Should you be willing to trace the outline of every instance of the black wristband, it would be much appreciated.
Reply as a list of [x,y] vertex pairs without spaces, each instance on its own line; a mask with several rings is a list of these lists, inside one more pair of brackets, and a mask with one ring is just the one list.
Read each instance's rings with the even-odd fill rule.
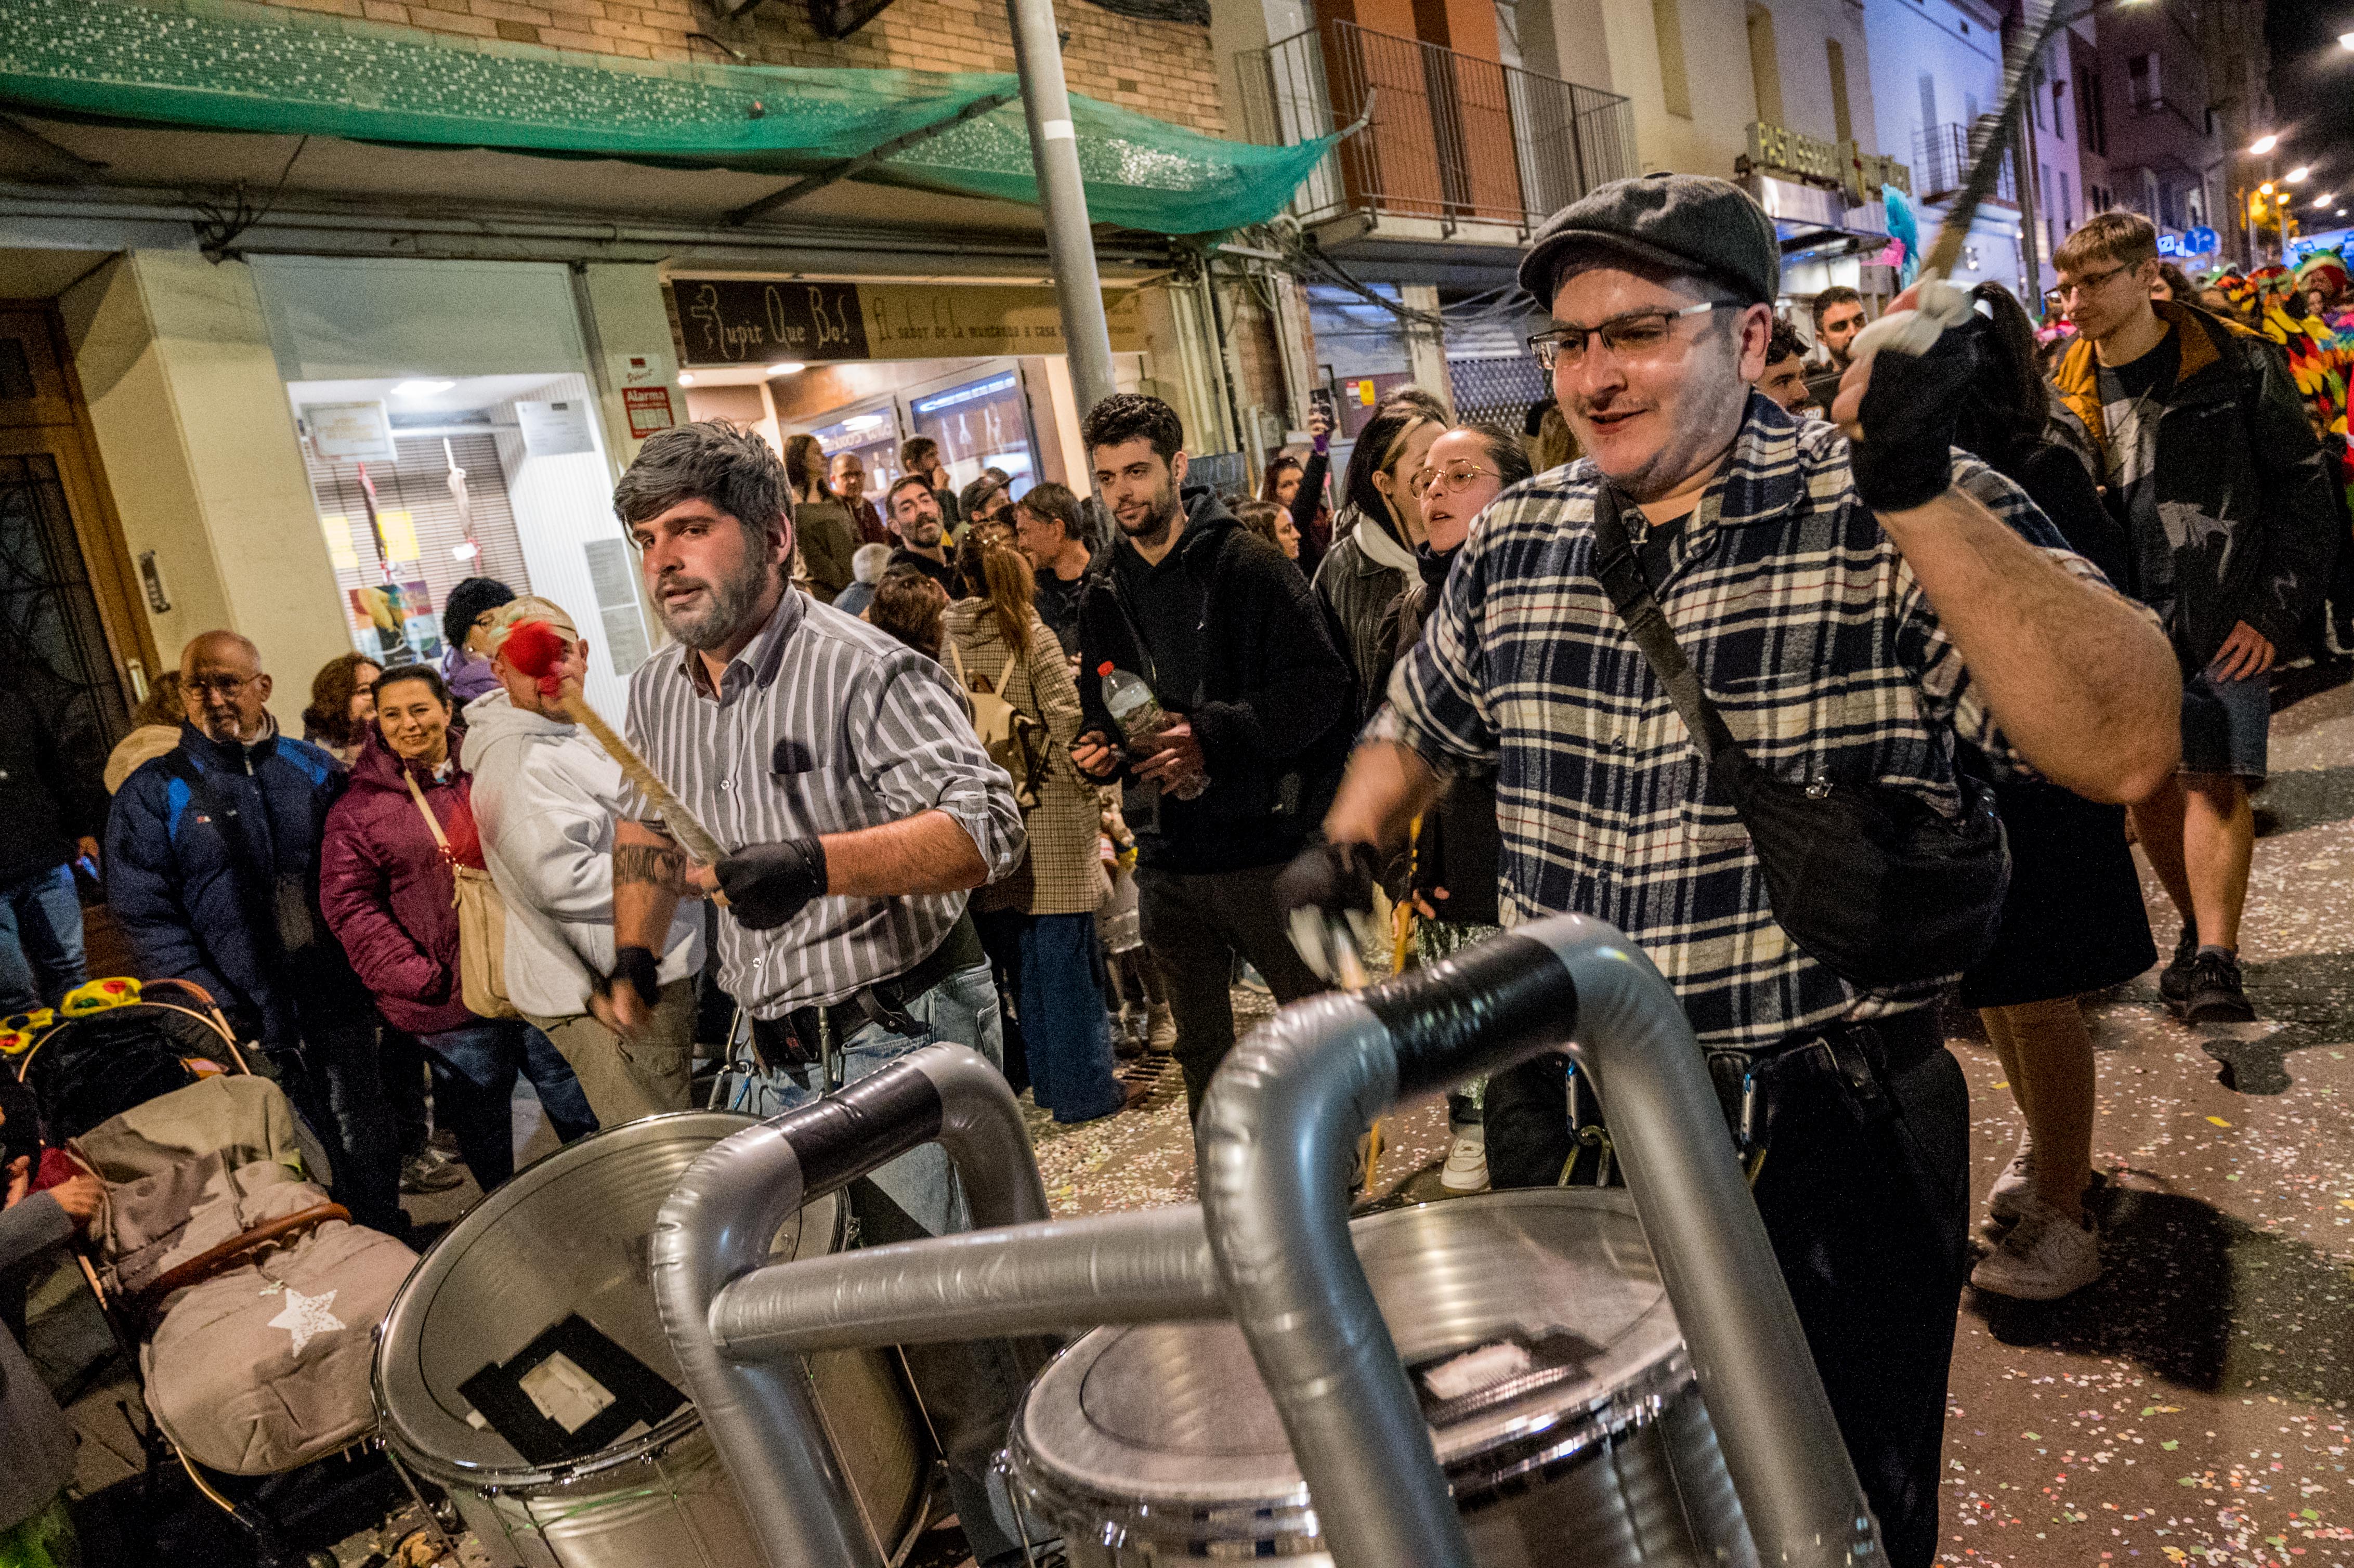
[[625,946],[617,948],[613,969],[608,981],[609,988],[622,983],[631,984],[648,1009],[658,1005],[660,990],[658,957],[649,948],[642,946]]
[[721,860],[714,869],[736,921],[748,930],[768,930],[785,923],[826,890],[828,873],[822,841],[814,836],[749,846]]

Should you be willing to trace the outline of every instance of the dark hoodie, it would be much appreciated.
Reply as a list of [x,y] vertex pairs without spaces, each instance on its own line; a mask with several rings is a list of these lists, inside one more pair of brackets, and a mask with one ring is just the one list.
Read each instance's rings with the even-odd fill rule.
[[1085,727],[1116,738],[1119,733],[1104,703],[1098,669],[1105,662],[1145,677],[1166,709],[1187,717],[1202,747],[1211,787],[1194,801],[1160,800],[1157,827],[1149,810],[1130,810],[1143,865],[1180,873],[1217,873],[1281,863],[1318,827],[1332,797],[1354,733],[1355,698],[1353,674],[1308,582],[1277,547],[1243,526],[1214,494],[1203,490],[1185,496],[1186,522],[1174,548],[1158,568],[1147,566],[1125,536],[1102,552],[1083,581],[1077,604]]

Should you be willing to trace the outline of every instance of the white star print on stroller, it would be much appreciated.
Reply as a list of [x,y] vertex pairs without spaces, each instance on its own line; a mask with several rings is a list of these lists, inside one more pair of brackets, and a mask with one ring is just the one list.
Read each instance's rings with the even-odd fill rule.
[[[277,1558],[275,1530],[241,1477],[278,1477],[376,1440],[370,1378],[374,1332],[417,1256],[398,1240],[355,1225],[328,1193],[322,1157],[277,1084],[243,1071],[242,1053],[207,999],[183,982],[110,982],[128,994],[56,1024],[19,1054],[19,1073],[40,1091],[52,1138],[108,1184],[105,1204],[81,1254],[83,1268],[120,1340],[135,1354],[152,1426],[204,1493],[255,1531],[265,1560]],[[101,1062],[78,1064],[75,1027],[103,1028]],[[141,1083],[108,1103],[101,1069]],[[141,1030],[142,1011],[174,1024],[174,1033]]]

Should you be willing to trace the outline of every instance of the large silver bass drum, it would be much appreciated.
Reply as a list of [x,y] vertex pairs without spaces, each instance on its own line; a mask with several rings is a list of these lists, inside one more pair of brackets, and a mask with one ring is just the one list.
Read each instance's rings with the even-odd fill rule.
[[[689,1112],[640,1119],[587,1138],[532,1165],[487,1197],[428,1252],[387,1312],[374,1369],[381,1427],[397,1460],[443,1488],[493,1563],[507,1568],[742,1568],[761,1560],[745,1512],[691,1402],[652,1423],[636,1423],[594,1451],[551,1462],[528,1458],[476,1408],[500,1383],[484,1369],[523,1361],[552,1333],[570,1332],[569,1353],[548,1354],[504,1389],[536,1403],[522,1418],[584,1433],[615,1396],[581,1340],[628,1370],[612,1345],[668,1384],[673,1399],[684,1387],[651,1292],[648,1244],[660,1206],[697,1155],[755,1120],[726,1112]],[[821,1414],[880,1552],[887,1562],[920,1529],[929,1460],[923,1420],[894,1352],[839,1351],[808,1358]],[[774,1257],[822,1256],[844,1245],[846,1210],[832,1195],[811,1203],[775,1238]]]
[[[1353,1239],[1393,1339],[1408,1368],[1482,1568],[1534,1568],[1540,1564],[1755,1567],[1756,1559],[1649,1249],[1625,1193],[1578,1188],[1497,1192],[1372,1215],[1352,1224]],[[1316,1517],[1280,1424],[1238,1329],[1230,1324],[1188,1323],[1098,1329],[1082,1338],[1035,1380],[1013,1425],[1008,1457],[1022,1498],[1081,1568],[1126,1568],[1271,1556],[1329,1566]]]

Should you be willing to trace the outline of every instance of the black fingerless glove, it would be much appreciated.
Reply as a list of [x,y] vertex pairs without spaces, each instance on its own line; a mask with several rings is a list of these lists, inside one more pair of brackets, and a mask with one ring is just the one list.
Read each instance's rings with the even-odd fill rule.
[[1275,880],[1273,891],[1278,914],[1287,916],[1295,909],[1314,908],[1337,916],[1352,912],[1368,916],[1373,908],[1373,889],[1379,873],[1379,857],[1372,845],[1358,842],[1339,843],[1320,842],[1303,849]]
[[1948,329],[1927,354],[1917,355],[1885,348],[1874,354],[1858,417],[1863,438],[1850,443],[1851,467],[1857,495],[1869,509],[1882,513],[1909,510],[1936,499],[1951,485],[1951,455],[1956,416],[1978,367],[1979,317]]
[[660,989],[658,957],[652,949],[642,946],[624,946],[617,948],[612,971],[606,979],[602,989],[609,993],[624,984],[632,987],[647,1010],[658,1006]]
[[737,924],[749,930],[768,930],[782,925],[827,890],[827,860],[820,839],[813,837],[753,845],[721,860],[714,870]]

